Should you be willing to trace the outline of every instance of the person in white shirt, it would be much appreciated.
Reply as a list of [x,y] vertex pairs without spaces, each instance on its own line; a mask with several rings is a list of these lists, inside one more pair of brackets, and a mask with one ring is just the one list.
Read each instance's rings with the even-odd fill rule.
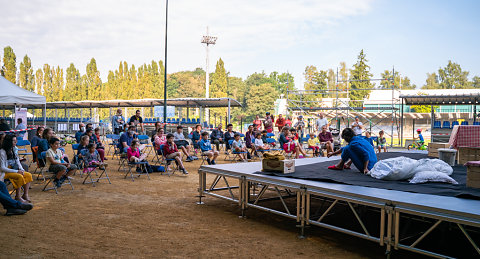
[[267,151],[271,148],[270,147],[268,144],[264,144],[262,138],[262,134],[260,133],[256,133],[255,138],[254,145],[256,150],[259,151]]
[[[17,125],[15,129],[16,130],[25,130],[26,128],[25,124],[23,124],[23,122],[22,118],[18,118],[17,121]],[[18,133],[17,132],[17,136],[18,140],[22,140],[24,139],[24,135],[25,133],[26,132],[22,131]]]
[[173,133],[174,138],[174,142],[178,148],[182,150],[186,157],[186,162],[190,162],[194,160],[193,159],[190,155],[190,151],[191,147],[185,137],[183,133],[183,128],[180,124],[178,127],[177,125],[177,131]]
[[316,121],[316,130],[317,132],[321,131],[323,126],[326,125],[328,130],[329,124],[327,118],[326,119],[323,112],[321,112],[320,114],[319,112],[319,117]]
[[[237,133],[234,134],[234,139],[232,143],[232,150],[235,152],[245,152],[248,154],[247,148],[246,148],[244,143],[241,141],[240,137],[241,136]],[[247,158],[244,153],[241,153],[237,155],[245,162],[247,162]]]
[[363,123],[359,121],[359,117],[357,117],[359,116],[355,117],[355,122],[352,123],[352,128],[354,132],[355,136],[362,135],[362,132],[364,128]]

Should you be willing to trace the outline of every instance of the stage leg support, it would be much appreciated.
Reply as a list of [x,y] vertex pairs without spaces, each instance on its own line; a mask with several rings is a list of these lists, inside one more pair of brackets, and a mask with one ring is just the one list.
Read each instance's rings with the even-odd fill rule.
[[197,205],[203,205],[204,203],[202,200],[203,197],[205,197],[204,192],[204,191],[206,187],[206,173],[202,172],[199,171],[199,185],[198,192],[199,190],[199,195],[197,196],[199,199],[197,203]]

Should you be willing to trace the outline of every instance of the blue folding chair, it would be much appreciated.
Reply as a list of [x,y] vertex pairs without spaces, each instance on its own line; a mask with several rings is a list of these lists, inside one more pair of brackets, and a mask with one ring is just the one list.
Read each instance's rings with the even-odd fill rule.
[[17,140],[17,147],[19,152],[18,153],[19,156],[23,156],[21,157],[24,158],[29,162],[29,166],[32,162],[27,156],[32,155],[34,154],[31,152],[26,152],[28,151],[27,146],[30,147],[31,145],[30,141],[26,140],[25,140],[19,139],[21,140]]

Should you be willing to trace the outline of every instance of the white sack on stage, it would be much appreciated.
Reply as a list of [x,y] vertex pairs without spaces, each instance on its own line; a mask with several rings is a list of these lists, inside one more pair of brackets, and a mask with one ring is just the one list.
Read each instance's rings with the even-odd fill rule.
[[369,173],[373,178],[385,180],[407,180],[411,179],[410,183],[439,182],[445,182],[454,184],[458,184],[454,179],[449,176],[453,173],[452,167],[443,161],[438,159],[426,159],[416,160],[405,157],[392,158],[378,161]]

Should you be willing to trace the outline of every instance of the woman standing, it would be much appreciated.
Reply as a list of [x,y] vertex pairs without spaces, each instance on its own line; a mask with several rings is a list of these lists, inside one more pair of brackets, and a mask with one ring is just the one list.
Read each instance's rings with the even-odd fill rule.
[[[24,170],[17,155],[14,150],[17,143],[17,138],[13,135],[7,135],[4,140],[2,144],[2,148],[0,150],[0,170],[5,173],[5,179],[10,180],[16,192],[15,200],[22,202],[30,202],[29,194],[28,193],[30,186],[30,184],[33,180],[32,175]],[[21,197],[21,187],[23,187],[24,192]]]

